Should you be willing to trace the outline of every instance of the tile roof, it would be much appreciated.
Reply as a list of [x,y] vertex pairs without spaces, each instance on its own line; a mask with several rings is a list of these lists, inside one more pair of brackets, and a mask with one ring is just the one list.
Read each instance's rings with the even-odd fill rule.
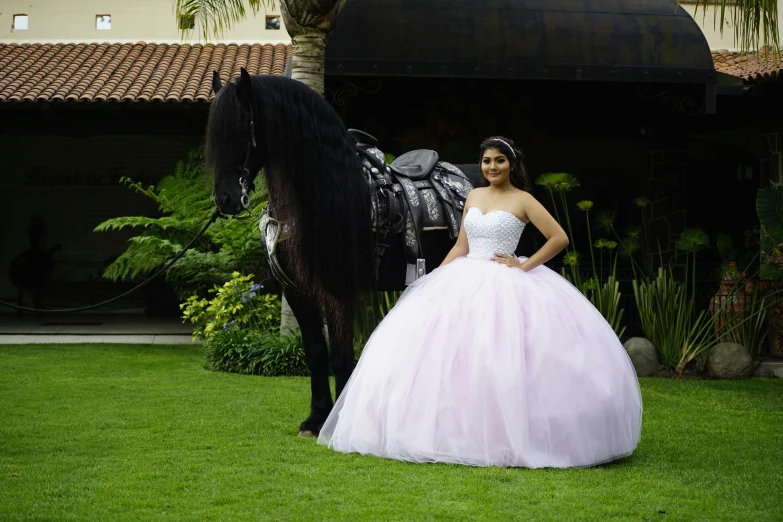
[[714,50],[712,54],[714,64],[717,71],[741,78],[747,81],[751,81],[769,78],[775,78],[779,76],[783,73],[783,60],[776,60],[772,52],[767,53],[763,50],[760,52],[742,53],[724,50]]
[[160,44],[140,42],[136,43],[46,44],[0,44],[0,102],[69,101],[128,102],[204,102],[212,99],[211,85],[212,71],[217,69],[224,83],[239,74],[240,67],[245,67],[250,74],[266,74],[281,75],[292,50],[289,44],[216,44]]
[[[289,45],[255,44],[160,44],[141,42],[137,43],[45,44],[0,44],[0,102],[68,101],[131,102],[207,102],[215,95],[211,91],[211,71],[217,69],[224,83],[237,75],[243,66],[252,74],[282,74],[293,47]],[[712,55],[716,70],[749,81],[780,76],[783,72],[783,62],[754,53],[745,54],[717,49]]]

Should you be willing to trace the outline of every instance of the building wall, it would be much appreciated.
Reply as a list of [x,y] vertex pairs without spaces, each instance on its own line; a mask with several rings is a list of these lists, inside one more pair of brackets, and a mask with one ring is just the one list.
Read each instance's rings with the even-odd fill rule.
[[[142,41],[163,43],[168,42],[199,42],[199,36],[195,33],[182,40],[174,11],[174,0],[136,0],[132,2],[124,0],[0,0],[0,42],[24,43],[29,42],[129,42]],[[279,4],[272,9],[259,12],[238,23],[216,40],[240,43],[289,43],[290,39],[282,22],[278,30],[266,30],[266,15],[280,15]],[[719,15],[714,7],[696,9],[695,0],[681,0],[682,7],[692,15],[704,33],[711,49],[737,50],[738,46],[734,40],[734,21],[729,8],[721,35]],[[28,14],[30,27],[26,30],[15,30],[13,26],[13,14]],[[112,15],[112,28],[108,30],[96,30],[96,15]],[[783,1],[779,9],[779,19],[783,24]]]
[[[198,34],[194,32],[189,38],[182,39],[175,14],[173,0],[56,0],[0,0],[0,42],[17,43],[35,42],[66,43],[95,42],[133,42],[142,41],[158,43],[182,42],[199,43]],[[276,5],[273,9],[259,12],[238,23],[218,40],[237,43],[289,43],[290,39],[281,21],[279,30],[266,30],[266,15],[280,15],[280,8]],[[28,18],[28,30],[15,30],[13,24],[14,14],[27,14]],[[96,15],[111,15],[111,30],[96,30]]]
[[[740,51],[739,43],[735,41],[734,35],[735,29],[734,18],[731,13],[732,7],[728,7],[725,12],[725,18],[722,25],[723,31],[721,35],[721,27],[720,10],[713,7],[704,8],[703,1],[698,7],[698,12],[695,0],[681,0],[681,5],[695,20],[704,34],[709,44],[710,49],[715,50],[723,49],[733,51]],[[779,2],[778,12],[779,30],[783,24],[783,2]]]

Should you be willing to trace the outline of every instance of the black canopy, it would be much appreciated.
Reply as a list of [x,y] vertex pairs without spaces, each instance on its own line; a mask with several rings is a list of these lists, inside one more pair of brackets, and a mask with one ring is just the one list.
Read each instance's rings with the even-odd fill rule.
[[717,78],[707,40],[693,18],[672,0],[348,0],[327,45],[325,74],[347,76],[398,76],[533,79],[714,84]]

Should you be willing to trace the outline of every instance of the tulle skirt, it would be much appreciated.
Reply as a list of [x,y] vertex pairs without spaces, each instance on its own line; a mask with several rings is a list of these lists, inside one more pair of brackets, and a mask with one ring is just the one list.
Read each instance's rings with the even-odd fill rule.
[[317,442],[340,452],[352,452],[414,462],[439,462],[481,466],[528,467],[585,467],[603,463],[632,454],[640,439],[642,407],[640,390],[633,365],[613,330],[596,309],[571,283],[543,265],[528,273],[486,260],[459,258],[412,284],[371,336],[350,379],[322,429]]

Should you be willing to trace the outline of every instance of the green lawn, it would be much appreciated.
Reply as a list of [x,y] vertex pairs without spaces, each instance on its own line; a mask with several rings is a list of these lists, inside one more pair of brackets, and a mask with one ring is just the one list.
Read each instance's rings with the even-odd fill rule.
[[309,395],[307,378],[265,378],[203,371],[199,346],[34,345],[0,347],[0,520],[374,520],[516,520],[755,521],[783,519],[783,380],[753,380],[738,382],[642,379],[645,414],[641,444],[633,456],[616,463],[592,469],[550,470],[475,468],[445,465],[420,465],[336,453],[296,435],[298,423],[306,416]]

